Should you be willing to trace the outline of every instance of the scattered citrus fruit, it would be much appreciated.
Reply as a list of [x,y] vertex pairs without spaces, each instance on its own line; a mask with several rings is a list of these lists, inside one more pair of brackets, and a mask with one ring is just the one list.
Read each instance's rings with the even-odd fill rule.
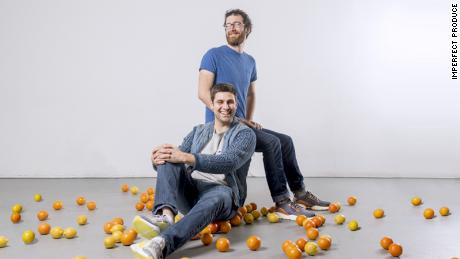
[[432,219],[434,216],[434,210],[430,208],[426,208],[428,209],[425,209],[423,214],[426,219]]
[[223,252],[227,252],[229,250],[230,246],[230,242],[227,238],[223,237],[217,239],[216,243],[216,247],[218,251]]
[[393,241],[390,237],[386,236],[385,236],[381,239],[380,243],[381,247],[386,250],[388,250],[390,245],[394,242]]
[[259,249],[261,245],[261,241],[260,237],[253,235],[251,235],[246,241],[247,246],[250,250],[255,251]]
[[384,210],[380,208],[376,209],[373,211],[373,216],[376,218],[382,218],[384,215]]
[[48,213],[45,211],[39,211],[37,214],[37,216],[38,220],[43,221],[47,219],[48,217]]
[[211,244],[213,240],[213,235],[210,233],[206,233],[201,236],[201,240],[203,244],[203,245],[207,246]]
[[351,197],[348,197],[347,201],[348,205],[353,206],[356,204],[357,200],[358,199],[354,196],[349,196]]
[[394,243],[389,246],[388,251],[393,257],[398,257],[402,254],[403,250],[402,246],[399,244]]
[[38,227],[38,232],[42,235],[46,235],[50,233],[51,227],[48,223],[40,223]]
[[24,231],[22,235],[22,239],[25,244],[31,244],[35,239],[35,234],[34,232],[30,230],[25,230],[27,231]]

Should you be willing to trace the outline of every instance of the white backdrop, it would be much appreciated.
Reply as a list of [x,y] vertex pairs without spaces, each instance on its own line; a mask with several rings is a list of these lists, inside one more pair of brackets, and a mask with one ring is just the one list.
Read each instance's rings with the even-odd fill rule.
[[[450,79],[450,57],[451,1],[389,0],[343,0],[241,1],[206,0],[202,1],[41,0],[0,0],[0,177],[95,177],[150,176],[149,151],[154,145],[166,142],[178,144],[189,130],[204,119],[204,108],[197,98],[198,65],[206,49],[224,44],[223,14],[229,8],[241,8],[247,11],[253,20],[254,28],[247,45],[247,51],[256,58],[258,69],[256,120],[268,128],[290,134],[295,142],[300,165],[305,176],[460,177],[460,82]],[[251,175],[263,175],[262,155],[255,155],[251,170]]]

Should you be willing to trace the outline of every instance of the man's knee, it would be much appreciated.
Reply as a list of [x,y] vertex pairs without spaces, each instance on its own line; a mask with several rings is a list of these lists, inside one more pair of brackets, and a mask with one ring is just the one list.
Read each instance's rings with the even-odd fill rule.
[[259,143],[259,145],[258,146],[263,150],[261,151],[277,149],[281,147],[281,144],[280,139],[275,136],[271,135],[267,136],[263,137],[265,138],[258,139]]
[[183,164],[179,164],[166,162],[166,163],[157,166],[157,171],[159,174],[162,173],[169,173],[180,172],[183,166]]

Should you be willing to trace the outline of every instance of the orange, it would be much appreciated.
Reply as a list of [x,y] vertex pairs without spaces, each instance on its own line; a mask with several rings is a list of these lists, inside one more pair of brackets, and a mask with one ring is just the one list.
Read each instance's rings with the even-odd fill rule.
[[122,184],[121,188],[122,192],[128,192],[129,191],[129,187],[128,184]]
[[213,235],[209,233],[206,233],[201,236],[201,240],[204,245],[207,246],[211,244],[213,240]]
[[308,218],[304,215],[299,215],[296,217],[296,221],[297,225],[302,226],[303,226],[303,221]]
[[124,231],[120,238],[120,240],[123,245],[128,246],[132,244],[136,238],[137,237],[137,233],[135,231],[133,232],[130,230],[126,231]]
[[230,224],[233,226],[239,226],[241,223],[241,217],[239,215],[235,215],[230,221]]
[[103,227],[105,233],[107,234],[111,234],[111,228],[115,225],[117,225],[113,222],[106,222]]
[[248,205],[245,205],[247,212],[248,213],[252,212],[253,208],[250,204],[246,204]]
[[246,208],[247,207],[242,206],[244,207],[240,207],[238,210],[241,214],[243,216],[248,212]]
[[52,209],[58,210],[62,209],[63,205],[62,201],[58,200],[54,202],[52,206],[54,208]]
[[130,235],[134,237],[134,239],[136,239],[138,234],[136,230],[132,228],[129,229],[124,231],[126,232]]
[[373,214],[375,218],[382,218],[384,215],[384,210],[380,208],[379,208],[375,210],[374,210]]
[[261,241],[260,237],[253,235],[251,235],[246,241],[247,246],[250,250],[255,251],[259,249],[261,245]]
[[303,228],[306,230],[308,230],[308,229],[313,227],[314,229],[316,226],[316,225],[311,219],[308,219],[304,220],[303,224]]
[[89,211],[90,210],[91,211],[96,209],[96,202],[92,201],[91,201],[87,203],[87,207]]
[[252,212],[253,211],[257,210],[257,204],[253,202],[250,203],[250,204],[252,208]]
[[230,223],[229,221],[225,221],[223,222],[219,222],[219,232],[224,233],[228,233],[230,232],[232,228]]
[[50,230],[51,230],[51,226],[47,223],[40,223],[38,227],[38,231],[41,235],[45,235],[49,234]]
[[311,240],[316,240],[319,234],[319,232],[317,228],[309,228],[306,233],[308,238]]
[[357,198],[354,196],[350,196],[349,198],[348,196],[347,202],[350,206],[354,206],[356,203],[357,202]]
[[321,226],[322,225],[326,222],[326,217],[324,215],[320,214],[319,213],[316,217],[320,218],[322,222]]
[[216,242],[216,247],[218,251],[223,252],[227,252],[229,250],[230,246],[230,242],[227,238],[223,237],[220,237]]
[[140,202],[137,202],[135,206],[136,210],[141,211],[143,210],[145,206],[144,203]]
[[20,222],[21,218],[21,214],[17,213],[12,213],[11,217],[10,218],[13,223],[17,223]]
[[298,246],[301,251],[304,251],[304,248],[307,242],[308,241],[303,238],[299,238],[296,242],[295,244]]
[[381,247],[386,250],[388,250],[390,245],[394,242],[393,241],[390,237],[386,236],[385,236],[381,239],[380,243]]
[[335,203],[331,203],[329,206],[329,212],[334,213],[336,213],[338,211],[338,207]]
[[420,197],[416,196],[412,198],[411,201],[412,205],[416,206],[420,206],[418,205],[422,204],[422,201]]
[[210,229],[210,233],[213,234],[217,233],[219,229],[219,224],[217,223],[212,223],[208,225],[209,229]]
[[206,233],[210,233],[210,234],[212,233],[212,229],[210,225],[206,226],[203,230],[201,230],[200,234],[202,235]]
[[299,248],[295,245],[291,246],[289,246],[286,250],[286,254],[289,259],[300,259],[302,257],[302,253]]
[[152,187],[148,187],[147,190],[148,195],[153,195],[154,193],[154,189]]
[[48,213],[45,211],[39,211],[37,214],[37,216],[38,220],[43,221],[47,219],[48,217]]
[[423,214],[426,219],[432,219],[434,216],[434,210],[430,208],[426,208],[428,209],[425,209]]
[[449,214],[449,208],[447,207],[444,207],[440,208],[439,212],[441,216],[448,216]]
[[154,206],[154,205],[153,201],[148,201],[145,206],[146,206],[146,209],[150,211],[152,211]]
[[119,224],[120,225],[124,225],[124,220],[122,218],[118,217],[114,218],[113,218],[111,222],[116,224],[113,225]]
[[331,236],[326,234],[327,235],[321,235],[320,238],[325,238],[328,239],[332,244],[332,237]]
[[315,223],[316,227],[320,227],[322,226],[322,222],[321,218],[320,218],[316,216],[311,219],[314,223]]
[[147,193],[142,193],[140,196],[140,202],[144,203],[144,204],[148,202],[149,197]]
[[323,237],[320,237],[317,241],[317,245],[323,250],[328,250],[330,248],[331,244],[331,240],[329,238],[325,237],[321,236]]
[[287,253],[286,252],[286,251],[289,246],[293,246],[296,244],[294,243],[290,240],[285,240],[282,244],[281,249],[282,247],[283,252]]
[[402,246],[399,244],[394,243],[390,245],[388,249],[389,253],[394,257],[398,257],[402,254],[403,250]]
[[81,196],[80,196],[78,197],[77,197],[76,201],[77,205],[81,206],[85,204],[86,202],[85,198]]

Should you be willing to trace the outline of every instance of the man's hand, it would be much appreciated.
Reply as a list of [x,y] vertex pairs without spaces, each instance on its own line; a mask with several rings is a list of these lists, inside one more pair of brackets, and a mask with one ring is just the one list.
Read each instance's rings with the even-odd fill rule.
[[169,144],[164,144],[162,145],[157,147],[153,149],[151,157],[152,163],[157,166],[166,163],[164,162],[177,163],[185,163],[190,165],[194,165],[195,163],[195,157],[191,154],[184,152],[183,152],[177,147],[173,145]]
[[260,130],[263,128],[262,125],[256,122],[247,120],[245,119],[241,119],[241,121],[247,125],[249,127]]

